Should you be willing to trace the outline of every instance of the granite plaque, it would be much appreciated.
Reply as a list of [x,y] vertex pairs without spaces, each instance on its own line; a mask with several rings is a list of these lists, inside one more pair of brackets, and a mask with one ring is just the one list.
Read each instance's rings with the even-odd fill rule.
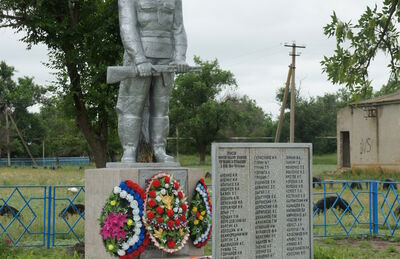
[[264,258],[313,258],[312,225],[312,178],[311,165],[312,149],[311,144],[269,144],[247,143],[221,143],[213,145],[212,153],[213,165],[213,214],[213,258],[219,259]]

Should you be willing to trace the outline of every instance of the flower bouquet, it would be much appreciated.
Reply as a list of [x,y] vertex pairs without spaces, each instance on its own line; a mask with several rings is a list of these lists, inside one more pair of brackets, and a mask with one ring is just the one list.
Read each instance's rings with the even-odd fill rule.
[[207,187],[205,184],[204,179],[201,179],[196,186],[195,191],[190,204],[190,213],[189,220],[190,236],[193,243],[196,247],[200,248],[206,245],[211,235],[212,223],[212,207]]
[[177,252],[183,248],[189,237],[189,231],[187,227],[187,213],[188,207],[185,195],[178,182],[174,179],[172,175],[165,173],[161,173],[154,175],[150,180],[146,192],[146,197],[144,207],[144,213],[143,220],[150,236],[150,238],[155,246],[164,251],[171,254]]
[[143,201],[145,197],[145,194],[143,190],[139,185],[129,180],[122,183],[118,186],[114,187],[113,191],[107,200],[99,219],[101,230],[100,234],[103,238],[106,247],[106,251],[113,255],[119,256],[122,259],[129,259],[139,255],[145,251],[145,247],[149,244],[149,237],[146,233],[145,228],[142,222],[143,210]]

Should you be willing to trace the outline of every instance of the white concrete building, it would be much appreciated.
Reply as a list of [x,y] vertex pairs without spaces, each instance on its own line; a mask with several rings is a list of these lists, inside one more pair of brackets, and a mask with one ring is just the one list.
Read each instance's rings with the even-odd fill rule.
[[337,144],[338,168],[355,168],[393,170],[400,171],[400,92],[352,104],[347,107],[340,110],[337,115]]

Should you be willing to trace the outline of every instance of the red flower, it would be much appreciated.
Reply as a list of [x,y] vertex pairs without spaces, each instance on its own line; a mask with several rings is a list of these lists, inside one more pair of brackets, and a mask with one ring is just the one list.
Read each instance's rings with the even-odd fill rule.
[[157,220],[157,222],[161,224],[164,223],[164,219],[162,217],[158,217]]
[[159,180],[157,179],[153,180],[153,181],[152,185],[156,188],[159,188],[160,186],[161,185]]
[[151,211],[150,210],[147,214],[147,216],[149,219],[153,219],[154,217],[154,213]]
[[169,217],[173,217],[174,213],[172,209],[168,209],[170,210],[167,210],[167,214]]
[[205,183],[204,178],[201,178],[200,180],[203,185],[205,185]]
[[171,250],[172,249],[175,247],[175,243],[174,240],[170,240],[169,242],[168,240],[168,246]]
[[175,219],[175,225],[179,226],[181,222],[180,219],[176,218],[178,219]]
[[146,250],[145,249],[143,245],[139,247],[138,250],[141,254],[142,253]]
[[165,183],[170,183],[170,177],[169,176],[165,176],[164,179]]
[[127,258],[128,259],[133,259],[133,253],[132,253],[128,255]]
[[128,259],[128,256],[126,255],[118,257],[121,259]]
[[186,216],[182,214],[180,218],[182,222],[183,221],[186,221]]
[[143,242],[143,246],[147,246],[149,242],[149,238],[147,235]]
[[151,199],[150,199],[148,204],[149,204],[150,207],[154,208],[157,204],[155,200]]
[[183,193],[182,192],[178,192],[178,196],[181,200],[183,197]]
[[156,210],[157,213],[161,215],[164,211],[164,210],[165,209],[160,206],[158,206]]
[[176,181],[174,181],[174,186],[175,190],[178,190],[179,188],[179,183]]
[[149,197],[152,198],[156,198],[156,192],[153,190],[149,192]]
[[181,207],[183,211],[186,211],[187,210],[187,206],[186,203],[182,203]]
[[133,182],[130,180],[129,180],[125,182],[127,186],[133,189]]
[[200,216],[200,214],[197,210],[196,214],[196,218],[199,218]]
[[169,220],[167,223],[167,224],[169,227],[173,227],[174,223],[172,220]]
[[137,250],[136,250],[131,254],[134,256],[139,256],[140,254],[141,253]]

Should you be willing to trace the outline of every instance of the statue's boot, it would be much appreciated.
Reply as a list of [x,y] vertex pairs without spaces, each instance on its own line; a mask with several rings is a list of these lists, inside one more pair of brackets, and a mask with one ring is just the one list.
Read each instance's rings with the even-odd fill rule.
[[168,116],[164,116],[166,117],[151,117],[151,126],[150,124],[151,132],[151,138],[154,155],[156,162],[162,163],[169,162],[174,162],[174,158],[173,157],[166,154],[167,137],[169,132],[169,120]]
[[137,153],[138,147],[141,128],[142,123],[142,119],[138,117],[125,115],[119,117],[119,123],[118,130],[121,142],[123,149],[123,154],[121,162],[126,163],[136,163],[137,159]]

